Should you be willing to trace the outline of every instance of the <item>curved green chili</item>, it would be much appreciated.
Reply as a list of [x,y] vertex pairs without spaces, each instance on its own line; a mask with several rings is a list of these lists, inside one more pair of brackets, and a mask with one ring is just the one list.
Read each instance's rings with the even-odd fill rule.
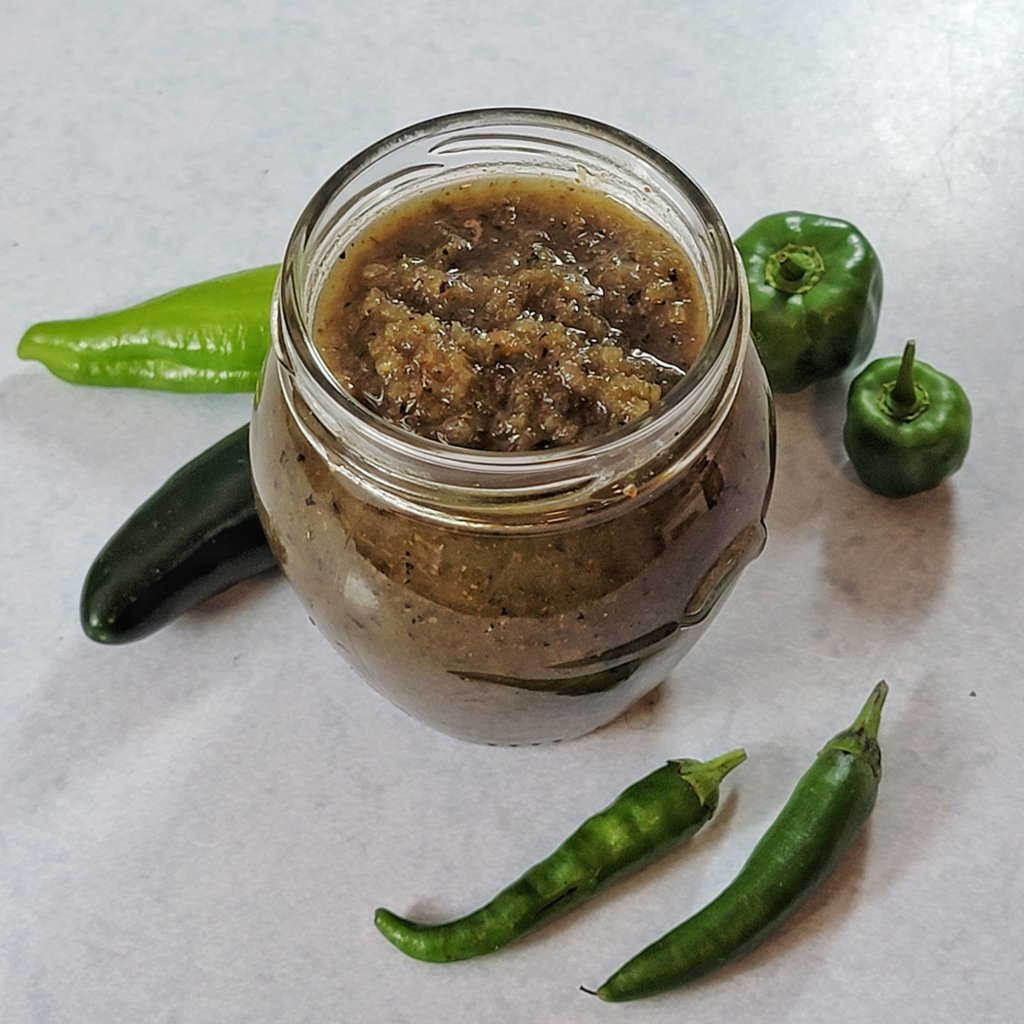
[[72,383],[115,387],[122,386],[185,392],[253,392],[270,343],[270,315],[272,294],[279,268],[275,265],[257,268],[187,286],[121,310],[87,318],[37,323],[27,330],[18,344],[19,358],[38,360],[57,376]]
[[721,779],[747,757],[743,750],[736,750],[707,762],[672,760],[628,788],[605,809],[587,820],[549,856],[538,863],[484,906],[460,919],[435,925],[412,922],[380,907],[375,913],[375,924],[388,940],[409,956],[431,962],[451,962],[494,952],[601,891],[611,881],[650,862],[696,832],[712,817],[717,804]]
[[631,959],[598,988],[596,994],[606,1001],[624,1001],[654,995],[698,979],[750,952],[799,909],[839,862],[866,821],[874,805],[881,774],[881,756],[877,738],[880,715],[889,687],[883,682],[878,683],[854,723],[827,743],[800,781],[788,802],[755,848],[734,881],[714,901]]

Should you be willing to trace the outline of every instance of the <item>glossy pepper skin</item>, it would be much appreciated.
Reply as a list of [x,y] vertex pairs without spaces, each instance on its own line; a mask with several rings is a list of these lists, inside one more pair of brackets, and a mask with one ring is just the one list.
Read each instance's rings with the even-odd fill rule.
[[182,392],[253,392],[270,342],[270,314],[272,294],[279,268],[275,265],[257,268],[187,286],[121,310],[88,318],[42,322],[29,327],[18,344],[19,357],[39,361],[58,377],[73,383],[117,387],[136,387]]
[[859,230],[846,221],[819,215],[793,211],[762,217],[735,241],[745,266],[751,301],[751,325],[753,338],[773,389],[779,392],[797,392],[818,381],[833,377],[866,358],[875,339],[883,291],[882,268],[875,250]]
[[245,579],[275,567],[276,563],[258,517],[252,489],[249,450],[249,424],[245,424],[180,468],[130,516],[105,545],[90,567],[83,585],[80,604],[81,625],[86,635],[99,643],[118,644],[141,639],[202,602]]
[[962,387],[954,379],[915,359],[915,342],[909,341],[902,356],[875,360],[850,383],[843,441],[852,464],[863,483],[878,494],[894,498],[906,497],[935,487],[962,467],[969,447],[972,417],[971,405]]
[[412,922],[380,907],[376,912],[375,925],[392,944],[413,958],[431,962],[452,962],[492,953],[588,899],[617,879],[649,863],[698,831],[711,818],[717,806],[721,779],[747,757],[743,750],[735,750],[705,763],[687,759],[670,761],[623,791],[607,808],[588,819],[553,852],[483,906],[460,919],[436,924]]

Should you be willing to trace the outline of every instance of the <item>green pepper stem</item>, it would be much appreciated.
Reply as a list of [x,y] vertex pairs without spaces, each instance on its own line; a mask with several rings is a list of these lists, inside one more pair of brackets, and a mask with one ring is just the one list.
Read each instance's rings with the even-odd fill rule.
[[738,748],[705,762],[680,762],[680,774],[691,786],[703,805],[716,800],[718,787],[724,777],[747,758],[746,750]]
[[810,256],[805,253],[794,251],[781,258],[779,264],[779,271],[787,280],[798,281],[813,270],[814,264]]
[[851,726],[834,736],[822,750],[823,754],[828,751],[841,751],[863,760],[878,778],[881,774],[881,754],[878,742],[878,734],[882,709],[888,694],[888,684],[883,680],[876,685]]
[[906,344],[895,383],[891,392],[890,399],[895,412],[909,412],[917,402],[917,398],[914,384],[914,362],[916,346],[914,340],[909,340]]
[[798,294],[806,292],[815,286],[824,274],[825,264],[820,252],[814,246],[804,246],[788,243],[768,257],[765,264],[765,279],[767,284],[780,291],[790,294]]
[[929,406],[929,395],[924,386],[915,380],[915,342],[911,339],[906,344],[897,373],[896,378],[883,384],[881,400],[884,409],[895,421],[910,422],[926,411]]
[[871,739],[877,739],[879,730],[882,710],[890,688],[884,679],[877,683],[866,702],[851,726],[849,731],[860,732]]

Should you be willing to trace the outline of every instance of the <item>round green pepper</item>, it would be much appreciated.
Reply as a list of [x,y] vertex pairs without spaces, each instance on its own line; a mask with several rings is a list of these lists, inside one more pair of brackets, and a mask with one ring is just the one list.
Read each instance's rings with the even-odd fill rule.
[[774,391],[797,392],[820,380],[832,377],[866,357],[875,338],[882,296],[882,269],[876,253],[863,234],[848,222],[828,217],[792,211],[767,216],[757,221],[735,241],[746,269],[751,302],[751,323],[753,339]]
[[903,497],[935,487],[959,469],[968,451],[971,428],[971,406],[965,393],[956,381],[923,362],[915,362],[915,343],[908,340],[902,356],[875,360],[853,380],[849,392],[843,438],[847,453],[860,479],[872,490],[887,497]]

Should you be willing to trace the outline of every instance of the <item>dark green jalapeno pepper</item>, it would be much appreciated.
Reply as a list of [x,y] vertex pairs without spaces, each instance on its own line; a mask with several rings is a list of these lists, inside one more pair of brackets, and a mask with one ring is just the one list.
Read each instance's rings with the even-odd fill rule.
[[850,728],[839,733],[823,749],[800,781],[788,802],[755,848],[734,881],[710,904],[634,957],[611,976],[595,993],[606,1001],[626,1001],[654,995],[698,979],[750,952],[794,914],[834,869],[867,820],[875,804],[881,772],[881,756],[877,738],[880,715],[889,688],[880,681]]
[[270,307],[278,266],[267,266],[217,278],[173,291],[125,309],[88,318],[45,322],[30,327],[19,341],[18,356],[42,362],[55,375],[72,383],[146,388],[185,392],[253,392],[270,342]]
[[874,248],[856,227],[840,219],[793,211],[763,217],[735,240],[746,269],[750,296],[752,336],[774,391],[797,392],[813,383],[834,376],[865,358],[872,346],[876,333],[883,288],[881,266]]
[[259,520],[252,489],[249,450],[249,424],[244,425],[187,463],[130,516],[99,553],[89,570],[81,593],[80,614],[83,631],[95,641],[112,644],[140,639],[194,606],[239,582],[277,565]]
[[460,919],[440,924],[423,924],[406,920],[383,908],[376,910],[375,925],[398,949],[412,957],[431,962],[452,962],[494,952],[599,892],[612,881],[648,863],[698,831],[711,818],[718,803],[719,784],[724,776],[746,758],[745,751],[736,750],[710,761],[673,760],[627,788],[610,806],[587,820],[552,853],[482,907]]
[[843,441],[853,466],[865,486],[882,495],[899,499],[934,487],[958,470],[965,460],[970,440],[972,414],[969,401],[959,383],[925,363],[915,361],[915,342],[907,342],[902,356],[875,360],[852,381],[848,397]]

